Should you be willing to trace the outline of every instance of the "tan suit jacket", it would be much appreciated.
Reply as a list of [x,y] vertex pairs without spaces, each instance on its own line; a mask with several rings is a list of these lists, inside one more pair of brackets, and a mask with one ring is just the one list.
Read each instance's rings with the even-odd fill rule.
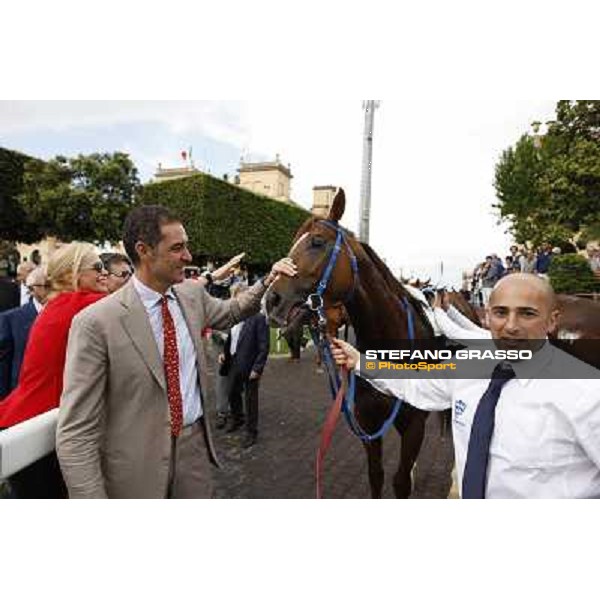
[[[163,364],[146,311],[131,281],[123,288],[82,311],[73,321],[69,336],[64,379],[64,389],[60,404],[57,432],[57,454],[71,498],[165,498],[167,491],[171,453],[170,419]],[[204,327],[225,329],[259,310],[264,287],[261,281],[233,300],[223,301],[211,297],[199,283],[185,282],[173,287],[195,345],[203,404],[207,399],[207,361],[201,332]],[[206,444],[209,457],[214,465],[218,463],[211,436],[206,406],[203,406]]]

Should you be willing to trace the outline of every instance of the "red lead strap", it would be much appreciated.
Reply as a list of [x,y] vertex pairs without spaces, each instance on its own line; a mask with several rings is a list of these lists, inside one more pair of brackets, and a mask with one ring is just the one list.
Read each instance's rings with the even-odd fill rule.
[[347,384],[347,368],[342,366],[341,380],[341,384],[333,404],[328,414],[322,431],[320,445],[317,451],[316,464],[316,495],[317,499],[322,499],[322,483],[323,463],[331,442],[336,425],[341,412],[343,400],[346,392]]

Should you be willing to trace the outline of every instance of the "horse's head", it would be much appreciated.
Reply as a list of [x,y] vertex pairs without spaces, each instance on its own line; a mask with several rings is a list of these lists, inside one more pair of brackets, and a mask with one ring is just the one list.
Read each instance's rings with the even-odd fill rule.
[[338,189],[328,216],[325,220],[310,218],[298,231],[288,254],[299,270],[295,278],[282,277],[272,285],[267,294],[266,301],[267,312],[272,323],[277,326],[290,328],[305,320],[318,302],[317,294],[321,296],[325,310],[348,299],[351,295],[355,284],[355,275],[356,265],[352,266],[352,256],[357,243],[349,233],[341,229],[339,222],[345,210],[345,195],[342,189]]

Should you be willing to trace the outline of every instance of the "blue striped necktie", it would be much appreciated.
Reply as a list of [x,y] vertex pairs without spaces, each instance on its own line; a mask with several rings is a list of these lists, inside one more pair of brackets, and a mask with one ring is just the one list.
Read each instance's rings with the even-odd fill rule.
[[495,423],[495,411],[503,387],[511,379],[515,377],[515,373],[510,365],[500,363],[494,370],[489,386],[478,404],[471,429],[466,462],[462,484],[462,499],[485,499],[486,481],[490,445]]

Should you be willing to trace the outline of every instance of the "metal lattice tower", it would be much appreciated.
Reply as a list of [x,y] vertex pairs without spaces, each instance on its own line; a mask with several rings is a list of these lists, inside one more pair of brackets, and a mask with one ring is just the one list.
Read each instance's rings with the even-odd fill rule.
[[363,157],[361,186],[359,228],[359,238],[361,242],[369,243],[370,214],[371,200],[371,189],[373,142],[374,118],[375,111],[380,105],[380,101],[371,100],[363,101],[363,108],[365,112],[365,123],[363,143]]

